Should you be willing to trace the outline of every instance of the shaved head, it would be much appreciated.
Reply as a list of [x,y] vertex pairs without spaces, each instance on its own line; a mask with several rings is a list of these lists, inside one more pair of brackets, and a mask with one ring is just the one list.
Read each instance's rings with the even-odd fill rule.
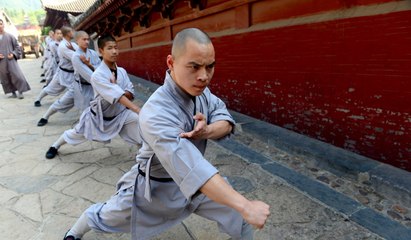
[[72,31],[72,28],[67,26],[63,26],[61,29],[62,33],[64,37],[68,36]]
[[177,58],[186,51],[186,44],[188,40],[189,39],[193,40],[197,43],[204,44],[211,44],[211,41],[208,35],[204,32],[196,28],[188,28],[178,32],[173,41],[172,50],[172,54],[173,58]]
[[87,32],[83,31],[78,31],[76,32],[75,33],[75,37],[74,35],[75,40],[76,40],[82,37],[87,37],[89,36]]

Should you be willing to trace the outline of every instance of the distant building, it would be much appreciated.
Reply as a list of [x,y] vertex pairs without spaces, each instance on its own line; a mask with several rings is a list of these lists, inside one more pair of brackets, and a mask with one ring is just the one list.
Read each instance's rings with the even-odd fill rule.
[[97,0],[41,0],[42,5],[46,12],[46,17],[41,25],[45,26],[49,26],[53,29],[60,28],[64,25],[71,25],[70,20],[89,9]]
[[364,1],[342,0],[337,1],[321,0],[304,1],[300,0],[143,0],[138,1],[120,0],[98,0],[73,23],[75,28],[87,31],[94,36],[109,33],[116,35],[121,52],[119,63],[130,73],[157,83],[162,84],[166,67],[165,60],[176,32],[187,27],[198,27],[210,34],[216,49],[216,60],[217,66],[214,78],[210,86],[214,92],[226,102],[229,108],[254,117],[368,157],[411,171],[411,6],[409,0],[370,0]]

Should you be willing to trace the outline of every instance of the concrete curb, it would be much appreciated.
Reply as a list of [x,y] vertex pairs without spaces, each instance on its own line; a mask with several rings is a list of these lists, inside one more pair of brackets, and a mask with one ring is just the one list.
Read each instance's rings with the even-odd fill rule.
[[388,195],[397,195],[399,200],[406,206],[411,206],[411,173],[406,171],[374,160],[334,146],[330,144],[323,142],[259,120],[233,111],[231,113],[238,123],[240,123],[243,131],[280,149],[287,152],[302,153],[314,157],[318,162],[319,166],[339,176],[356,179],[359,174],[365,173],[369,175],[370,181],[373,187],[382,193]]
[[346,216],[348,219],[353,221],[388,240],[406,240],[411,239],[411,229],[404,226],[384,216],[372,209],[364,206],[360,203],[342,194],[323,184],[286,167],[274,162],[270,159],[240,143],[230,140],[217,143],[230,151],[249,162],[260,165],[263,169],[270,173],[283,179],[298,190],[315,199]]

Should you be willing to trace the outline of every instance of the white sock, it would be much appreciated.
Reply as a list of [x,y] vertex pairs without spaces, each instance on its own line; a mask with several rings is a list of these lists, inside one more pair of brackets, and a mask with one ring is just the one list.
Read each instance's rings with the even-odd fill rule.
[[36,101],[41,101],[43,97],[44,98],[47,94],[48,95],[44,90],[44,88],[40,93]]
[[87,222],[87,217],[85,213],[83,213],[77,221],[72,227],[66,235],[67,236],[71,235],[75,237],[76,238],[80,238],[86,233],[91,230]]
[[54,143],[53,143],[52,147],[57,148],[55,149],[59,149],[62,145],[66,144],[66,140],[65,142],[63,135],[61,135],[58,140]]
[[43,117],[44,119],[48,119],[49,117],[57,112],[57,110],[56,110],[51,106],[50,106],[46,113],[45,113]]

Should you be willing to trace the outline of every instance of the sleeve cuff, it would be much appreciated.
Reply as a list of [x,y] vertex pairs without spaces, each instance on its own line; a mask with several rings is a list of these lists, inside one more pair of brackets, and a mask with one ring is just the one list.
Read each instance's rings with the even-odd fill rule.
[[187,175],[183,180],[180,185],[180,189],[186,198],[189,199],[213,176],[218,173],[218,170],[207,161],[208,160],[202,159],[204,160],[198,162],[200,163],[194,167]]

